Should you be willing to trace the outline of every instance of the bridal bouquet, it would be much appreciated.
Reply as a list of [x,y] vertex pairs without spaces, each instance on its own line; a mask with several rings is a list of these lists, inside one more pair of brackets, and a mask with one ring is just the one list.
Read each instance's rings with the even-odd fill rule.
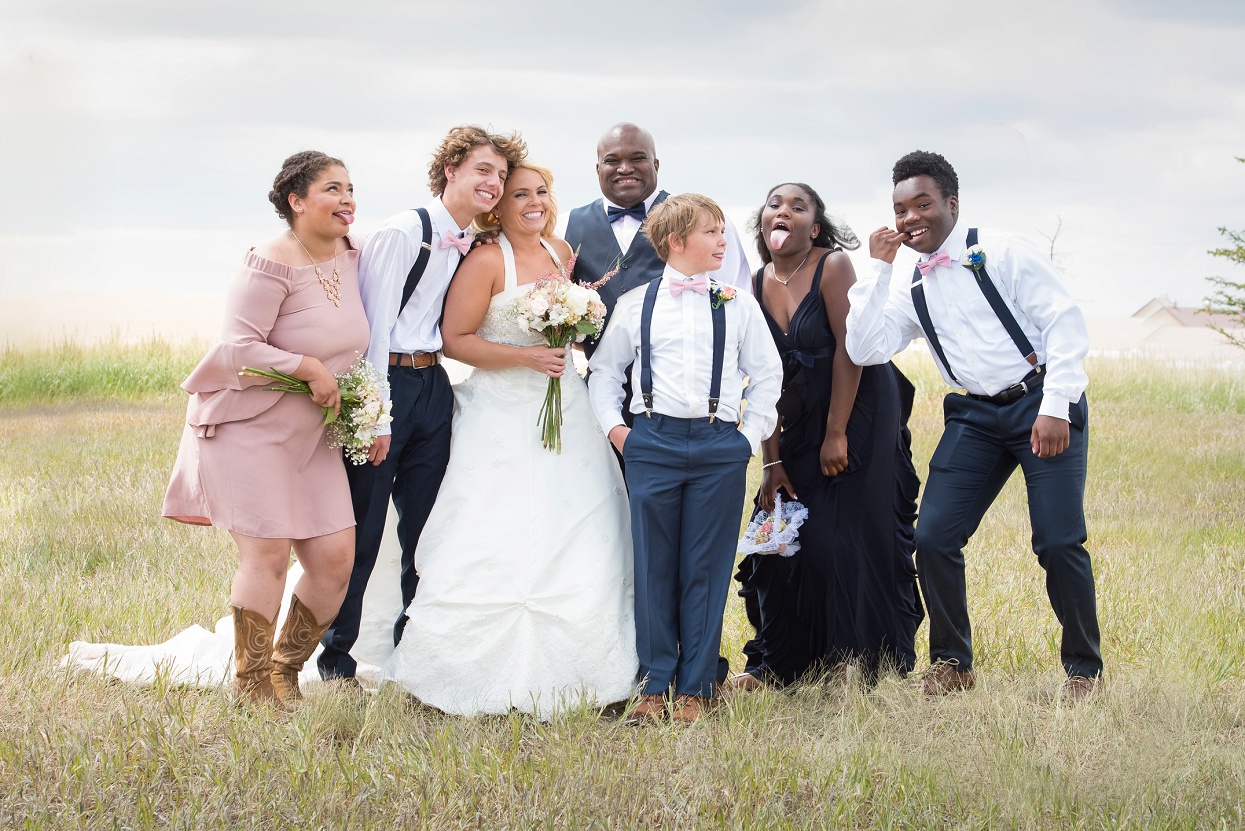
[[[617,272],[617,268],[595,283],[588,285],[576,284],[571,277],[577,253],[558,269],[541,277],[528,292],[516,301],[515,317],[518,328],[542,334],[550,347],[563,348],[600,333],[603,327],[606,309],[595,290]],[[538,416],[543,447],[561,453],[562,396],[560,378],[550,378],[545,398]],[[572,365],[568,354],[567,365]]]
[[[327,427],[326,439],[330,447],[340,447],[353,464],[360,465],[367,461],[367,452],[376,439],[379,429],[391,423],[391,403],[383,398],[383,386],[386,382],[386,378],[361,355],[348,370],[335,376],[338,383],[341,399],[340,412],[336,413],[330,408],[322,407]],[[268,371],[243,366],[240,376],[269,378],[279,383],[265,389],[272,391],[311,394],[309,384],[270,367]]]
[[740,539],[737,550],[741,554],[778,554],[785,557],[793,556],[801,547],[797,539],[798,530],[808,516],[808,510],[801,503],[794,501],[783,503],[780,495],[776,494],[773,512],[760,511],[753,518]]

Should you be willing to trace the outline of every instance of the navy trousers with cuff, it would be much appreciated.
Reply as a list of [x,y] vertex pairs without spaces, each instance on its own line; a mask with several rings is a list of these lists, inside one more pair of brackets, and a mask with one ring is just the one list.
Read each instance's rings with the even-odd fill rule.
[[379,553],[391,497],[398,517],[397,534],[401,550],[402,612],[394,626],[394,644],[400,640],[407,619],[406,610],[415,594],[418,578],[414,557],[417,543],[433,506],[448,463],[453,409],[453,392],[445,369],[440,364],[425,368],[389,367],[388,374],[392,406],[392,436],[387,458],[379,465],[346,463],[356,524],[355,561],[346,596],[337,617],[322,639],[324,647],[317,663],[321,678],[354,677],[357,663],[349,653],[358,638],[364,594]]
[[1032,453],[1030,439],[1042,396],[1034,393],[1002,406],[951,393],[944,400],[945,429],[933,457],[916,528],[917,569],[930,620],[930,659],[956,661],[961,671],[973,667],[971,628],[967,607],[963,549],[1013,471],[1020,466],[1026,483],[1034,551],[1045,573],[1048,598],[1062,629],[1061,661],[1068,676],[1097,677],[1102,669],[1094,580],[1090,557],[1084,545],[1087,535],[1083,506],[1088,448],[1088,407],[1084,396],[1070,408],[1070,446],[1060,454],[1043,460]]
[[676,694],[713,696],[718,679],[722,619],[732,574],[751,450],[750,443],[733,422],[675,418],[656,413],[651,417],[637,416],[623,449],[630,500],[635,564],[636,642],[643,694],[664,694],[673,683]]

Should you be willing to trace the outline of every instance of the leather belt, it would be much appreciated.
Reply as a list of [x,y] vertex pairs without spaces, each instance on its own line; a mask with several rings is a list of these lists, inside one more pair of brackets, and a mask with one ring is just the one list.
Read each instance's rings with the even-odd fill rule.
[[1041,389],[1043,385],[1045,376],[1045,365],[1040,365],[1033,370],[1021,381],[991,396],[968,393],[971,398],[1000,406],[1006,405],[1015,402],[1031,392]]
[[392,367],[396,366],[401,367],[424,368],[436,365],[440,360],[440,352],[426,352],[406,353],[390,352],[388,365]]

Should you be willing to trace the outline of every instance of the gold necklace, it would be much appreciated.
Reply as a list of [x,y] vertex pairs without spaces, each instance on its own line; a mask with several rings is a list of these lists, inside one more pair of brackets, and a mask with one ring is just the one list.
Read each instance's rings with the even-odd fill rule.
[[291,229],[290,234],[302,248],[313,266],[315,273],[325,292],[328,299],[333,302],[336,307],[340,307],[340,286],[341,280],[337,265],[336,241],[334,243],[333,266],[331,278],[326,276],[299,238]]
[[770,262],[773,269],[773,275],[776,280],[785,286],[789,284],[790,280],[794,278],[795,274],[803,267],[811,253],[811,247],[810,250],[801,262],[789,275],[787,279],[785,280],[778,276],[776,264]]

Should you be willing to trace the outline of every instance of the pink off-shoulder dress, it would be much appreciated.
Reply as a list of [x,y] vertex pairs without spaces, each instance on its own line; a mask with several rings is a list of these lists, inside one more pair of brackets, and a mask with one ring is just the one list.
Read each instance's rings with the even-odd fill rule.
[[[340,277],[340,308],[329,300],[312,266],[290,267],[249,252],[227,294],[225,324],[219,343],[211,349],[181,386],[190,394],[185,427],[163,507],[163,516],[191,524],[218,526],[252,537],[304,539],[332,533],[355,525],[342,453],[325,442],[322,411],[304,394],[265,391],[271,380],[238,375],[243,366],[294,372],[305,354],[319,359],[334,375],[347,369],[368,347],[369,330],[358,288],[358,249],[353,247],[336,259]],[[333,274],[331,261],[319,265],[326,275]]]

